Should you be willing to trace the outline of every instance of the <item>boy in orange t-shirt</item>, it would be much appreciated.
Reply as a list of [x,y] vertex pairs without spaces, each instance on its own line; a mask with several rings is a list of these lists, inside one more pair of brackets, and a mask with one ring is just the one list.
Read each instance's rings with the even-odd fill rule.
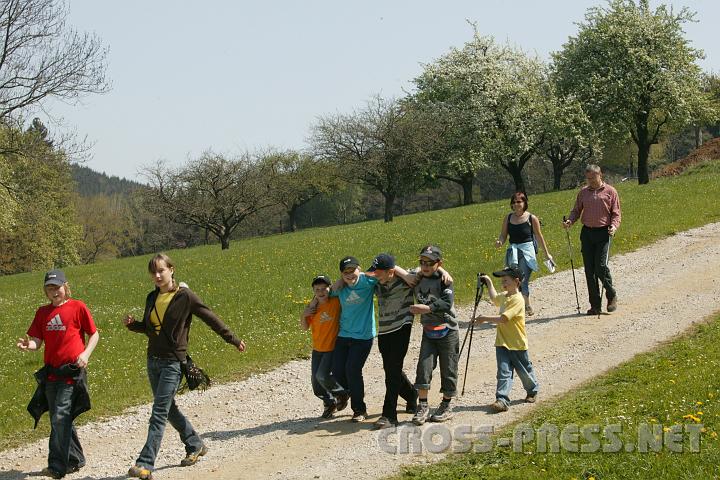
[[332,282],[326,275],[319,275],[313,279],[311,284],[313,289],[314,297],[302,313],[300,321],[301,327],[306,330],[310,328],[312,335],[313,347],[311,363],[311,377],[314,394],[324,402],[324,409],[321,417],[327,419],[332,417],[334,412],[342,410],[347,406],[349,396],[333,376],[331,372],[335,343],[339,329],[339,321],[341,308],[338,297],[329,297],[329,288]]

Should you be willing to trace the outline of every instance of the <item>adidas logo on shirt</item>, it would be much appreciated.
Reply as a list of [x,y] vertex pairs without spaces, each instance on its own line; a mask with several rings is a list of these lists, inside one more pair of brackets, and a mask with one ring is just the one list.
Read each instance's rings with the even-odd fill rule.
[[320,323],[323,323],[328,322],[333,320],[331,316],[326,312],[322,312],[319,319]]
[[64,331],[67,329],[66,328],[61,319],[59,314],[57,314],[47,323],[46,330],[49,331]]
[[348,296],[346,300],[347,303],[352,304],[356,304],[361,303],[362,300],[360,296],[354,291],[352,291]]

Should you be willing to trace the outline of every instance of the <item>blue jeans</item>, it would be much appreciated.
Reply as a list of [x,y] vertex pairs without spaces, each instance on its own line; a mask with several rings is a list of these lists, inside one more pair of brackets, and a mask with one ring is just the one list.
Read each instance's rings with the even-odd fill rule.
[[314,394],[321,399],[326,407],[336,403],[335,397],[340,394],[344,393],[344,388],[340,386],[331,372],[333,359],[333,352],[320,352],[313,349],[311,360],[311,368],[312,386]]
[[439,359],[440,366],[441,386],[440,390],[445,398],[451,398],[457,395],[458,366],[460,345],[458,330],[451,329],[445,337],[435,339],[429,338],[423,333],[417,367],[415,388],[419,390],[429,390],[432,378],[432,372],[436,367]]
[[539,385],[527,350],[509,350],[504,347],[496,347],[497,373],[497,380],[496,399],[507,405],[510,403],[509,395],[511,391],[513,383],[514,372],[517,372],[528,395],[535,396],[539,390]]
[[62,381],[45,383],[45,393],[48,403],[51,428],[49,442],[48,467],[61,474],[65,474],[70,467],[81,467],[85,465],[85,458],[73,423],[72,412],[72,398],[75,386],[69,385]]
[[351,407],[354,413],[363,413],[367,412],[367,407],[364,401],[364,382],[362,370],[372,348],[373,339],[363,340],[345,337],[337,337],[335,347],[333,354],[333,365],[332,370],[335,377],[339,384],[349,391],[351,398]]
[[[522,252],[518,250],[517,256],[518,262],[517,266],[521,271],[523,275],[523,279],[520,286],[520,291],[524,296],[529,297],[530,293],[529,284],[530,278],[533,272],[533,271],[528,264]],[[509,251],[506,255],[506,265],[510,266],[510,256]]]
[[154,398],[146,442],[136,462],[137,465],[153,470],[167,421],[177,430],[188,454],[202,449],[203,443],[191,424],[179,410],[174,399],[182,377],[180,362],[176,360],[152,357],[148,357],[147,364],[147,371]]

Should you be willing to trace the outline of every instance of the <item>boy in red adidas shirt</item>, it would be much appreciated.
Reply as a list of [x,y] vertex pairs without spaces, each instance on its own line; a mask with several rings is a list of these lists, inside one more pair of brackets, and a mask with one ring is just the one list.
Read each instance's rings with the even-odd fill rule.
[[[85,460],[73,421],[76,416],[89,408],[86,381],[86,369],[90,357],[99,340],[99,335],[90,312],[84,303],[70,298],[70,290],[63,271],[53,269],[44,276],[44,291],[50,302],[37,310],[26,337],[18,340],[17,347],[22,351],[38,350],[45,342],[44,359],[45,366],[35,374],[39,384],[38,389],[28,408],[37,420],[45,408],[49,412],[51,423],[49,445],[48,466],[42,473],[53,478],[62,478],[67,474],[78,470],[85,465]],[[90,337],[85,345],[85,335]]]

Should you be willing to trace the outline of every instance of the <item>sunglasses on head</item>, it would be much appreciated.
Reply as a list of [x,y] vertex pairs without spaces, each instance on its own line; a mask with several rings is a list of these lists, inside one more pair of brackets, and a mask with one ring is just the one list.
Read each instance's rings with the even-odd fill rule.
[[436,264],[437,262],[438,261],[426,260],[421,260],[423,259],[419,260],[419,264],[422,266],[432,266]]

